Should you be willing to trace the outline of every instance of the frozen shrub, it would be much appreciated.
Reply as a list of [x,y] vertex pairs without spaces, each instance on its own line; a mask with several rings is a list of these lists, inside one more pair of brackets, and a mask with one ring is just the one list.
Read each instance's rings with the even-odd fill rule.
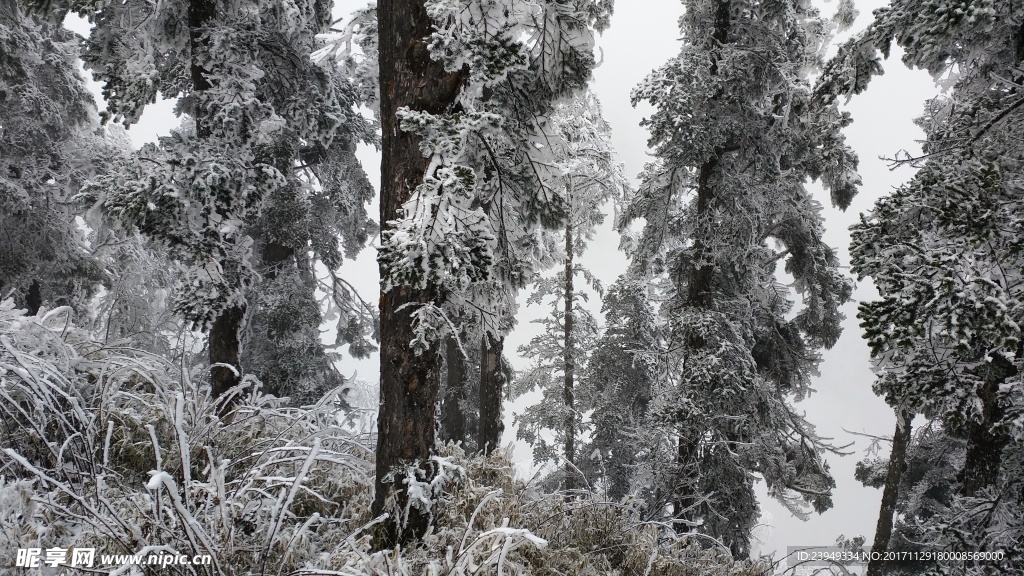
[[[209,574],[286,573],[342,543],[354,528],[368,521],[372,458],[364,439],[343,429],[330,395],[310,409],[282,409],[279,400],[259,393],[259,382],[246,378],[231,419],[219,420],[207,387],[162,359],[134,349],[97,343],[70,323],[70,310],[60,309],[27,318],[9,300],[0,305],[0,423],[4,448],[0,456],[0,530],[5,534],[0,551],[13,559],[18,547],[96,547],[99,554],[134,554],[155,551],[192,556],[211,555],[211,566],[174,566],[183,573]],[[141,573],[145,566],[129,566],[126,572]]]
[[[662,524],[645,521],[636,501],[609,502],[578,491],[573,498],[541,491],[534,483],[517,479],[507,453],[469,457],[452,444],[430,461],[405,471],[413,503],[430,514],[435,524],[416,547],[374,550],[371,542],[379,519],[368,516],[372,492],[372,455],[367,438],[351,431],[334,403],[337,391],[310,408],[283,408],[279,399],[260,394],[257,381],[245,378],[231,417],[221,420],[202,380],[151,354],[127,347],[97,343],[71,323],[68,308],[27,316],[9,300],[0,304],[0,429],[4,435],[0,463],[0,554],[14,559],[18,548],[95,547],[98,554],[141,554],[210,555],[212,565],[179,565],[161,568],[179,574],[371,576],[572,575],[761,576],[769,571],[765,562],[736,562],[720,547],[681,537]],[[125,565],[114,572],[140,575],[153,568]],[[24,569],[0,567],[2,575]]]

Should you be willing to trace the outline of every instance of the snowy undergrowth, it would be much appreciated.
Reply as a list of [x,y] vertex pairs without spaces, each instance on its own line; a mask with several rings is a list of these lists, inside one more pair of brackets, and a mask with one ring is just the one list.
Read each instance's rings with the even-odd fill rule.
[[[4,435],[0,455],[0,557],[14,559],[17,548],[94,547],[98,554],[163,553],[212,556],[212,566],[165,567],[160,573],[219,574],[282,574],[307,566],[311,558],[349,546],[350,533],[365,522],[372,489],[372,458],[365,440],[342,429],[328,400],[310,409],[285,409],[277,399],[261,395],[250,380],[227,423],[218,418],[206,388],[165,360],[128,347],[97,343],[71,324],[68,310],[60,309],[27,318],[7,300],[0,305],[0,429]],[[123,573],[142,573],[153,568],[124,566]]]
[[[57,309],[29,318],[7,301],[0,303],[0,428],[3,438],[0,460],[0,557],[14,559],[18,548],[93,547],[100,554],[141,554],[211,555],[211,566],[167,566],[160,574],[379,576],[568,575],[761,576],[769,571],[766,563],[733,562],[726,552],[675,536],[669,528],[642,521],[639,506],[629,501],[605,502],[593,494],[570,499],[538,490],[537,484],[516,479],[508,454],[468,457],[458,447],[448,446],[435,462],[446,480],[423,483],[420,491],[434,514],[435,526],[417,547],[378,551],[371,548],[375,521],[368,513],[372,492],[372,455],[367,437],[354,434],[340,423],[330,396],[313,408],[285,409],[277,399],[259,394],[255,381],[242,393],[228,422],[220,419],[203,383],[164,359],[128,347],[98,343],[72,324],[69,310]],[[151,573],[152,566],[107,567],[103,570],[129,574]],[[13,573],[22,569],[0,566],[0,574]]]

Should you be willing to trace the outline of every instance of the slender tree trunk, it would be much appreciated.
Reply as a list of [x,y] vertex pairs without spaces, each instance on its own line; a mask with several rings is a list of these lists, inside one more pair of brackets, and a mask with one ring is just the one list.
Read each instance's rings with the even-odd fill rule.
[[575,355],[572,345],[572,335],[574,320],[574,312],[573,308],[574,298],[574,258],[572,225],[570,221],[566,226],[565,243],[566,258],[564,272],[565,276],[564,329],[563,367],[564,371],[563,398],[566,410],[564,428],[564,456],[566,460],[565,470],[564,489],[571,492],[576,486],[575,478],[576,474],[575,458],[576,420],[574,398]]
[[1008,378],[1016,375],[1017,371],[1013,364],[1000,355],[993,355],[985,368],[984,383],[979,393],[982,404],[981,422],[972,422],[969,426],[964,469],[960,472],[961,488],[960,493],[965,496],[975,496],[980,490],[996,484],[1001,466],[1002,451],[1009,442],[1009,436],[1004,432],[997,431],[992,428],[1004,418],[1005,411],[999,404],[997,396],[999,385]]
[[[216,0],[190,0],[188,6],[188,18],[191,59],[190,72],[193,92],[202,92],[212,87],[205,75],[209,72],[199,64],[199,54],[207,49],[208,39],[204,38],[204,29],[216,15]],[[197,105],[193,113],[197,134],[200,139],[207,139],[211,133],[209,126],[205,121],[203,105]]]
[[466,422],[465,405],[467,398],[467,372],[466,359],[454,336],[450,336],[446,341],[446,350],[445,354],[447,374],[445,392],[442,405],[441,427],[443,440],[465,444],[466,438]]
[[[215,320],[210,330],[208,347],[211,370],[211,393],[214,399],[219,399],[230,389],[239,383],[241,374],[240,357],[240,331],[246,312],[244,304],[236,304],[223,311]],[[195,103],[192,112],[196,127],[196,137],[200,140],[208,139],[212,132],[205,116],[205,101],[199,94],[212,87],[207,77],[208,71],[199,64],[199,55],[207,49],[208,40],[204,35],[204,28],[216,17],[216,0],[190,0],[187,11],[191,56],[190,72]],[[222,415],[229,414],[231,401],[220,404],[219,410]]]
[[[386,507],[393,515],[381,525],[375,545],[385,547],[421,536],[429,526],[429,515],[414,506],[410,507],[408,518],[399,518],[394,512],[403,513],[408,503],[408,494],[402,482],[405,467],[417,466],[428,476],[428,462],[435,444],[435,414],[437,406],[440,354],[434,349],[417,356],[409,345],[414,339],[410,314],[417,305],[430,303],[439,304],[442,296],[431,285],[424,289],[400,285],[381,295],[380,410],[378,418],[375,495],[372,510],[373,515],[382,514],[390,497],[395,505]],[[433,27],[422,0],[381,0],[378,6],[380,61],[380,112],[382,131],[382,165],[380,217],[382,235],[390,232],[389,222],[400,219],[402,207],[422,181],[428,164],[419,148],[420,138],[399,128],[396,112],[403,107],[439,114],[454,104],[465,77],[465,72],[448,73],[442,64],[431,59],[428,44]]]
[[481,370],[479,392],[480,409],[479,414],[478,447],[485,454],[489,454],[500,445],[503,430],[502,411],[502,400],[505,381],[505,376],[502,364],[504,337],[495,338],[486,333],[481,340]]
[[897,419],[887,473],[882,495],[880,508],[872,550],[873,559],[869,561],[865,576],[882,576],[884,563],[875,558],[875,553],[883,554],[888,548],[891,538],[896,507],[898,501],[899,489],[903,473],[906,469],[906,456],[911,437],[912,414],[902,410],[896,410]]

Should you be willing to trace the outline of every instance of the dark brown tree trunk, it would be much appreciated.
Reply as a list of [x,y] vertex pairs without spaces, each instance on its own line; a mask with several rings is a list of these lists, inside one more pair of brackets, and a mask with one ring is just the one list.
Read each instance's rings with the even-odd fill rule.
[[1005,409],[999,405],[997,394],[1000,384],[1008,378],[1016,375],[1017,371],[1013,364],[1000,355],[993,355],[985,368],[984,383],[979,393],[982,404],[981,422],[971,422],[968,426],[968,437],[964,469],[960,472],[961,488],[960,493],[965,496],[975,496],[980,490],[996,484],[1001,466],[1002,451],[1009,442],[1009,438],[1006,433],[994,429],[995,425],[1001,421],[1005,415]]
[[573,303],[574,299],[574,258],[572,228],[572,222],[566,225],[565,244],[566,257],[564,273],[565,275],[564,332],[563,366],[564,370],[563,399],[566,411],[564,427],[564,456],[566,460],[565,470],[564,489],[568,491],[574,490],[576,486],[575,446],[576,420],[574,397],[575,356],[572,344],[572,335],[574,319]]
[[[208,39],[204,37],[204,29],[207,25],[216,15],[216,0],[190,0],[188,6],[188,18],[191,60],[190,72],[193,92],[203,92],[212,87],[206,76],[208,71],[199,64],[199,54],[205,51],[208,44]],[[203,102],[201,98],[196,98],[192,115],[196,125],[196,132],[199,139],[206,139],[211,135],[211,129],[205,119]]]
[[[245,308],[241,306],[232,306],[220,314],[215,320],[210,330],[208,348],[211,367],[211,393],[214,399],[219,399],[240,381],[240,366],[239,357],[240,345],[239,340],[241,327],[245,314]],[[233,399],[221,403],[219,410],[222,416],[229,414]]]
[[481,340],[481,368],[479,392],[479,414],[478,447],[485,454],[489,454],[500,445],[503,430],[502,411],[502,401],[505,382],[505,375],[502,364],[504,337],[496,338],[486,333]]
[[[414,337],[410,314],[417,305],[429,303],[439,304],[442,296],[432,287],[419,289],[408,286],[399,286],[381,295],[380,408],[378,419],[375,496],[372,508],[374,516],[384,513],[389,498],[394,497],[394,506],[387,509],[392,515],[378,532],[376,547],[389,547],[398,542],[420,537],[429,526],[429,515],[411,506],[407,520],[393,514],[405,510],[409,498],[402,482],[406,466],[424,466],[434,449],[440,356],[434,348],[418,357],[410,347]],[[396,114],[401,107],[438,114],[450,108],[455,102],[464,80],[464,72],[448,73],[442,64],[431,59],[428,44],[433,27],[422,0],[381,0],[378,5],[380,73],[380,112],[382,132],[382,166],[380,212],[381,232],[385,236],[391,227],[388,223],[400,218],[402,207],[423,179],[428,162],[419,149],[420,137],[400,130]],[[387,270],[381,269],[381,276],[387,276]],[[397,471],[393,480],[387,477]]]
[[41,286],[37,280],[33,280],[29,287],[25,300],[27,311],[29,316],[34,316],[38,313],[42,306],[43,301],[41,291]]
[[907,451],[911,437],[912,414],[901,410],[897,410],[897,419],[887,473],[882,495],[880,508],[872,550],[872,558],[868,564],[865,576],[882,576],[884,564],[874,553],[883,554],[888,548],[891,538],[896,508],[902,476],[907,467],[906,460]]
[[445,392],[442,404],[441,431],[443,441],[452,442],[465,444],[466,438],[466,422],[465,405],[467,398],[467,361],[459,345],[454,336],[446,338],[446,349],[445,354],[447,374]]

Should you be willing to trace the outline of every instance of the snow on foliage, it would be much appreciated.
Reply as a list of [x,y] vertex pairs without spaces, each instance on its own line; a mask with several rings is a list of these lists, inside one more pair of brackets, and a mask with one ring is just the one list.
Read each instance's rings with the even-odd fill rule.
[[[363,437],[344,430],[330,396],[309,409],[282,408],[280,401],[259,394],[259,384],[250,377],[229,421],[219,420],[207,387],[174,364],[134,348],[99,343],[73,324],[67,307],[27,317],[8,300],[0,304],[0,415],[5,447],[0,456],[0,535],[0,552],[14,558],[19,547],[94,547],[98,554],[210,554],[213,566],[178,566],[184,574],[281,574],[371,576],[530,574],[541,576],[626,574],[760,576],[769,568],[765,562],[735,562],[719,548],[704,549],[659,524],[645,521],[634,502],[611,503],[592,496],[570,502],[514,478],[514,467],[504,452],[469,458],[451,444],[427,465],[442,469],[421,483],[417,467],[409,479],[431,503],[436,525],[416,547],[372,550],[371,535],[378,520],[367,516],[372,490],[372,456]],[[143,574],[144,566],[125,566],[124,573]]]
[[[640,187],[627,202],[618,226],[626,230],[638,218],[646,222],[639,238],[628,234],[625,243],[633,259],[634,278],[664,278],[671,284],[660,307],[663,341],[652,352],[660,356],[660,383],[650,406],[653,427],[669,442],[677,444],[673,474],[647,466],[663,484],[648,493],[654,510],[673,509],[672,521],[723,540],[738,554],[748,553],[750,531],[758,515],[753,473],[759,474],[771,494],[798,515],[830,508],[834,483],[822,454],[829,448],[791,404],[809,393],[821,350],[833,346],[840,335],[841,307],[852,295],[852,283],[841,274],[835,250],[825,244],[821,204],[805,189],[805,180],[820,179],[831,193],[833,204],[846,208],[857,189],[856,159],[839,130],[850,121],[833,103],[816,99],[808,76],[820,68],[832,26],[808,2],[696,0],[687,3],[680,25],[684,41],[679,53],[647,77],[633,92],[633,102],[650,102],[656,111],[645,121],[657,159],[644,168]],[[792,289],[776,280],[776,268],[781,263],[793,278]]]
[[[594,63],[593,34],[607,26],[611,2],[593,1],[512,3],[495,0],[436,0],[425,5],[436,27],[429,46],[432,55],[451,71],[464,70],[469,74],[454,109],[437,114],[410,110],[401,111],[402,129],[422,136],[424,156],[431,159],[423,179],[379,250],[385,268],[384,287],[440,285],[447,317],[476,326],[499,338],[513,325],[514,292],[529,282],[537,269],[550,263],[534,232],[537,227],[558,227],[565,216],[564,175],[553,156],[562,144],[558,128],[548,120],[556,104],[583,91]],[[322,63],[332,56],[355,78],[369,75],[352,45],[358,44],[366,54],[376,49],[366,32],[375,28],[369,9],[359,12],[342,32],[319,36],[324,45],[313,57]],[[442,323],[420,331],[425,334],[454,335]]]
[[3,422],[5,451],[0,457],[7,475],[0,500],[9,502],[19,493],[25,511],[20,515],[4,515],[0,523],[11,558],[18,547],[95,547],[99,553],[134,554],[156,549],[184,555],[211,554],[213,567],[192,567],[193,573],[263,573],[287,564],[297,568],[326,550],[343,545],[348,534],[337,525],[365,513],[369,503],[371,457],[360,438],[342,430],[330,396],[310,410],[283,409],[280,401],[260,394],[258,382],[248,376],[231,422],[220,421],[206,386],[168,361],[128,346],[97,342],[72,324],[69,309],[57,309],[35,317],[25,316],[7,299],[0,308],[0,418]]
[[42,305],[71,305],[83,312],[101,282],[112,280],[91,253],[83,232],[77,224],[74,197],[85,179],[105,170],[112,160],[125,153],[127,147],[123,137],[97,130],[97,109],[78,67],[79,48],[72,33],[23,13],[16,2],[5,2],[0,10],[0,166],[0,297],[14,297],[16,302],[33,310]]
[[[876,13],[872,24],[843,47],[822,78],[818,91],[838,96],[864,91],[871,74],[858,77],[862,67],[881,74],[881,56],[888,57],[893,41],[904,49],[903,63],[927,70],[947,92],[928,101],[918,125],[925,130],[924,155],[916,159],[902,153],[893,162],[920,168],[909,182],[878,201],[852,230],[853,271],[874,281],[881,298],[861,304],[859,316],[880,374],[873,388],[894,407],[926,415],[934,432],[915,435],[908,450],[908,462],[928,472],[911,475],[901,488],[900,512],[894,542],[930,550],[1006,551],[1008,561],[996,565],[1007,573],[1020,571],[1019,549],[1022,488],[1019,469],[1024,408],[1021,324],[1024,320],[1020,203],[1024,162],[1019,139],[1024,123],[1019,92],[1024,58],[1024,20],[1015,2],[994,0],[980,2],[896,0]],[[963,575],[989,574],[995,567],[968,560],[957,564],[931,563],[923,568],[935,573]],[[936,457],[938,445],[950,450],[956,458]]]

